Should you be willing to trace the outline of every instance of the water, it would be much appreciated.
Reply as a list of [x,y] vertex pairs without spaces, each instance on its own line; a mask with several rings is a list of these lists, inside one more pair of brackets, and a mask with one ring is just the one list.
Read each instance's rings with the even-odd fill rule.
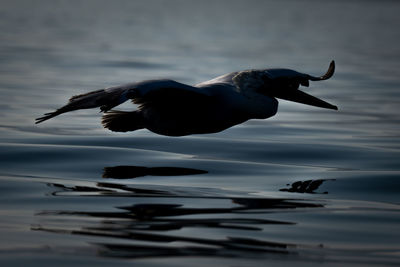
[[[366,266],[398,265],[400,258],[400,200],[400,148],[398,107],[400,98],[399,2],[393,1],[332,1],[325,3],[306,1],[112,1],[3,1],[0,10],[0,86],[1,130],[0,171],[0,262],[4,265],[81,265],[140,264],[146,266],[202,266],[209,264],[224,266],[297,265],[343,265]],[[332,58],[336,61],[337,71],[330,81],[311,84],[307,91],[340,107],[338,112],[281,101],[278,114],[269,120],[253,120],[220,133],[174,138],[159,136],[144,130],[126,134],[112,133],[102,129],[98,111],[88,110],[63,115],[40,125],[34,125],[35,118],[64,104],[71,95],[129,82],[162,77],[193,84],[233,71],[251,68],[285,67],[316,75],[323,74]]]

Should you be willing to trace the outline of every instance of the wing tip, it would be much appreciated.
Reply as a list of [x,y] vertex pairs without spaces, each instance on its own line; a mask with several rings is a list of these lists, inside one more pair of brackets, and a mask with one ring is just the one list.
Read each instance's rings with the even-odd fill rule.
[[60,112],[56,111],[52,112],[43,114],[45,115],[41,117],[35,119],[35,124],[37,124],[41,123],[58,115],[61,114]]

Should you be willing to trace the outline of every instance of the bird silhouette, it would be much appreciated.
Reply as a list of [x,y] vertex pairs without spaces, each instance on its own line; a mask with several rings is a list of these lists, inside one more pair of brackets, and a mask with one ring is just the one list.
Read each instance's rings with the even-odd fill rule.
[[[248,70],[229,73],[207,81],[192,86],[166,79],[149,80],[102,89],[71,97],[68,103],[55,111],[36,119],[36,123],[40,123],[63,113],[81,109],[98,108],[103,112],[102,123],[105,128],[117,132],[126,132],[141,129],[147,129],[157,134],[169,136],[182,136],[194,134],[216,133],[251,119],[265,119],[275,115],[278,108],[278,98],[323,108],[337,110],[337,107],[311,95],[299,90],[299,85],[309,87],[309,81],[319,81],[329,79],[334,74],[335,64],[333,60],[324,76],[317,77],[287,69],[274,69]],[[131,99],[134,104],[138,105],[136,110],[130,112],[113,110],[113,108],[127,101]]]

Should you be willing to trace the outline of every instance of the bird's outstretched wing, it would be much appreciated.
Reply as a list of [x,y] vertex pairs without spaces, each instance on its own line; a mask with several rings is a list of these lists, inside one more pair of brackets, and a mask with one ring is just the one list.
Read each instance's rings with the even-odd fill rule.
[[208,90],[183,84],[170,80],[164,80],[141,86],[140,88],[134,91],[134,97],[132,97],[132,103],[139,105],[139,109],[150,109],[148,108],[163,110],[167,112],[178,108],[181,112],[188,109],[181,109],[184,107],[191,109],[195,106],[206,105],[211,95]]
[[134,83],[126,85],[104,89],[102,89],[86,93],[74,96],[70,98],[68,103],[62,107],[53,112],[47,113],[43,116],[36,119],[36,124],[47,120],[63,113],[81,109],[87,109],[100,107],[101,111],[106,111],[128,100],[126,96],[130,89],[134,88]]
[[147,105],[165,103],[171,100],[184,101],[184,99],[191,99],[203,96],[203,97],[207,96],[207,91],[170,80],[152,80],[147,81],[102,89],[71,97],[66,105],[53,112],[47,113],[43,116],[36,119],[36,124],[47,120],[63,113],[81,109],[87,109],[100,107],[101,112],[105,112],[123,103],[129,99],[133,99],[133,102],[143,107]]

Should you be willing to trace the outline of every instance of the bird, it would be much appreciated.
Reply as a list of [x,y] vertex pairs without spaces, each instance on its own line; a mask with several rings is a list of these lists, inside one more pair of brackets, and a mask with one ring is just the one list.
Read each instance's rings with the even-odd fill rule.
[[[232,72],[192,86],[169,79],[156,79],[130,83],[98,90],[78,95],[72,96],[67,104],[56,110],[36,119],[36,124],[47,120],[63,113],[81,109],[99,108],[102,113],[102,123],[103,127],[115,132],[125,132],[146,129],[157,134],[167,136],[185,136],[195,134],[206,134],[219,132],[252,119],[266,119],[276,115],[278,108],[278,98],[327,109],[338,110],[337,106],[299,90],[300,86],[309,87],[309,81],[320,81],[329,79],[333,76],[335,69],[335,62],[332,60],[326,73],[318,77],[283,68],[261,69],[254,69]],[[119,111],[112,108],[130,100],[137,106],[133,111]]]

